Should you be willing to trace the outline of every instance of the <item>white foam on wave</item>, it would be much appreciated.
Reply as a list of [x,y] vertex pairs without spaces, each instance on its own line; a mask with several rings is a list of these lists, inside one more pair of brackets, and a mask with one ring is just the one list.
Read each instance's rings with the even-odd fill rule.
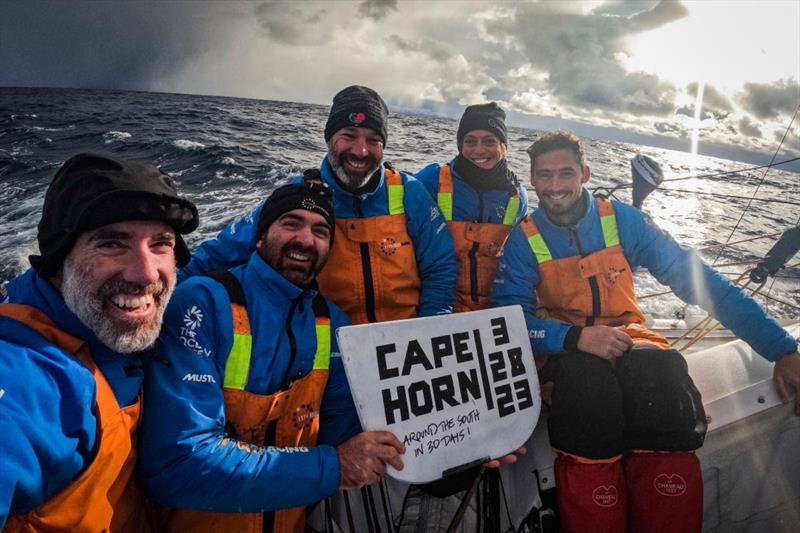
[[221,163],[225,165],[235,165],[236,163],[236,161],[231,157],[226,156],[225,158],[224,156],[221,162]]
[[181,139],[171,141],[172,145],[180,149],[187,151],[201,150],[205,148],[205,145],[201,143],[189,140]]
[[112,142],[119,141],[132,137],[130,133],[122,131],[110,131],[103,134],[105,144],[108,144]]

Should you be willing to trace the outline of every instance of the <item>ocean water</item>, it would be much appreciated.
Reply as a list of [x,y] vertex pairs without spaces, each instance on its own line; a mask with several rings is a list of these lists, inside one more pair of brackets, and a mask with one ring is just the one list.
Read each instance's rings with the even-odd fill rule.
[[[154,93],[88,90],[0,88],[0,284],[28,268],[27,256],[36,251],[36,229],[46,186],[63,161],[79,152],[96,152],[153,162],[172,175],[181,191],[198,204],[202,226],[188,238],[190,248],[213,236],[236,217],[254,208],[271,190],[307,168],[317,166],[325,153],[323,132],[328,106],[249,99]],[[773,169],[748,170],[752,165],[645,146],[585,138],[587,160],[592,169],[591,187],[611,187],[630,182],[629,158],[640,152],[658,159],[669,181],[646,200],[644,208],[661,227],[687,246],[697,247],[710,263],[716,261],[721,270],[735,277],[748,267],[734,263],[759,260],[767,251],[776,237],[764,238],[722,249],[702,247],[777,233],[800,223],[800,175]],[[400,169],[413,173],[431,162],[446,162],[456,154],[455,135],[457,120],[408,114],[391,114],[385,158]],[[763,289],[762,302],[779,318],[800,318],[800,267],[786,269]],[[528,159],[525,150],[541,131],[509,128],[509,164],[523,181],[528,184]],[[643,309],[655,317],[668,318],[685,309],[674,296],[642,299]],[[637,274],[637,290],[641,296],[664,290],[646,274]],[[621,189],[615,197],[629,202],[629,189]],[[531,190],[531,205],[538,203]]]

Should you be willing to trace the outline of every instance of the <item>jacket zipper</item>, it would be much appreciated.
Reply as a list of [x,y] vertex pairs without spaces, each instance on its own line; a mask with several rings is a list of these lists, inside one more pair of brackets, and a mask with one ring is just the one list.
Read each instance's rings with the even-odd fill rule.
[[[364,282],[365,301],[366,313],[368,322],[373,323],[378,321],[376,316],[374,287],[372,275],[371,263],[369,251],[369,243],[362,243],[359,243],[359,245],[361,259],[362,275]],[[363,212],[361,204],[361,199],[355,196],[354,201],[356,213],[359,218],[363,218]]]
[[[478,295],[478,265],[477,254],[480,246],[480,242],[474,242],[472,245],[468,255],[470,266],[470,289],[472,301],[477,304],[479,300]],[[484,219],[484,202],[483,193],[479,191],[479,209],[478,211],[479,215],[477,223],[481,223]]]
[[[590,276],[587,280],[589,284],[592,298],[592,315],[587,317],[585,325],[588,326],[593,326],[597,317],[600,316],[601,310],[601,305],[599,287],[596,276]],[[582,258],[587,256],[586,255],[583,250],[581,241],[576,231],[571,227],[569,230],[572,238],[578,247],[579,253]]]
[[[292,319],[295,311],[302,302],[305,296],[304,292],[292,301],[285,323],[285,329],[289,339],[290,349],[290,357],[286,372],[283,381],[283,386],[282,390],[288,390],[294,381],[302,376],[302,370],[295,377],[289,377],[296,358],[297,346],[296,339],[291,326]],[[277,437],[276,433],[278,420],[273,420],[268,425],[265,432],[264,446],[270,446],[277,445]],[[262,533],[274,533],[275,511],[263,512],[262,521]]]

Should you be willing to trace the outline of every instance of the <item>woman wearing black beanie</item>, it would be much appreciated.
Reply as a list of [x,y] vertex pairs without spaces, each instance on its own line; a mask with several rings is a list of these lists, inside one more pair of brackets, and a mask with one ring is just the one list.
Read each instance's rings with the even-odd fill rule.
[[511,229],[527,213],[527,192],[507,165],[507,129],[505,123],[505,112],[495,103],[467,106],[460,121],[457,133],[458,155],[446,165],[432,164],[414,175],[424,183],[444,214],[454,240],[459,267],[455,312],[487,308],[498,259],[497,255]]

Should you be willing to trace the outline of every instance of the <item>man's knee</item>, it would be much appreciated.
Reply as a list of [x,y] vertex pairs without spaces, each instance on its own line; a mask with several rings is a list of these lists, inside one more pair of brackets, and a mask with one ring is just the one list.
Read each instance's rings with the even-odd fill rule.
[[592,459],[606,459],[622,453],[624,449],[623,433],[624,423],[622,395],[612,367],[607,361],[593,355],[582,353],[571,353],[557,358],[551,372],[554,385],[551,410],[548,421],[551,445],[555,448],[571,454]]
[[697,449],[702,445],[707,427],[701,397],[688,373],[688,367],[682,355],[675,350],[666,350],[650,347],[637,346],[619,360],[616,368],[618,381],[623,393],[625,420],[625,445],[631,449],[670,451],[687,451]]

